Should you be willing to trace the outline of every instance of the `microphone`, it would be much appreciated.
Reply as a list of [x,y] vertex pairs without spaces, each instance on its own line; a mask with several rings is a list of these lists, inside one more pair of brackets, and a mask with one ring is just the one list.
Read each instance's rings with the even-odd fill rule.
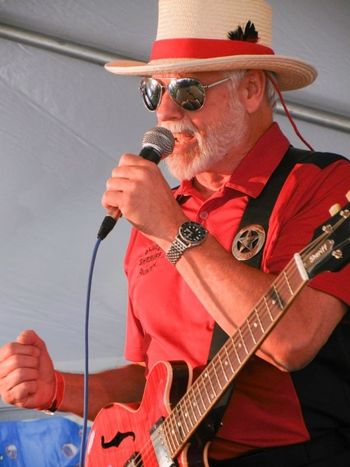
[[[155,128],[148,130],[144,135],[142,142],[142,147],[139,155],[143,158],[158,164],[160,160],[166,157],[173,152],[175,141],[173,134],[168,129],[161,127],[155,127]],[[103,240],[114,227],[117,221],[122,216],[119,210],[114,214],[105,216],[102,222],[99,230],[97,236],[98,239]]]

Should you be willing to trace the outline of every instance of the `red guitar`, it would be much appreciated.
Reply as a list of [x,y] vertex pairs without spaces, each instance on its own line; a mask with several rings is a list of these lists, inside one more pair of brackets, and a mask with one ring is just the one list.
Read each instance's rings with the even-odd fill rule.
[[[349,262],[350,252],[350,203],[349,203],[316,231],[317,237],[305,248],[290,261],[252,311],[244,323],[224,345],[196,380],[193,381],[192,369],[184,363],[160,362],[154,367],[149,376],[141,404],[138,407],[113,403],[101,410],[94,422],[88,442],[86,463],[86,467],[133,467],[208,466],[207,455],[209,442],[198,445],[198,431],[203,425],[203,421],[245,364],[263,342],[309,279],[324,271],[337,271]],[[347,196],[350,202],[350,191]]]

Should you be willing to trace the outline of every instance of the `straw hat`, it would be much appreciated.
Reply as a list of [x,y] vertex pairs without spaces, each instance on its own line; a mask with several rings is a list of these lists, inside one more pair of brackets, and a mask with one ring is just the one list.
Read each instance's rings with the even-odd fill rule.
[[150,76],[156,73],[183,73],[245,69],[260,69],[275,72],[281,90],[290,90],[302,88],[312,83],[317,75],[316,70],[306,62],[295,58],[276,55],[272,48],[272,9],[265,0],[159,0],[158,30],[153,46],[149,63],[134,61],[112,61],[104,67],[112,73],[123,75]]

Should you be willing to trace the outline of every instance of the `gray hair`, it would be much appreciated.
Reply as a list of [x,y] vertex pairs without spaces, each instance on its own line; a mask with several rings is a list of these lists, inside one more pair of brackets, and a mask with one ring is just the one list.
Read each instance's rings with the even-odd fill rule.
[[[232,84],[232,91],[235,92],[239,83],[247,73],[247,70],[235,70],[237,71],[232,71],[225,73],[225,77],[229,77]],[[266,87],[265,92],[269,103],[272,108],[274,108],[278,99],[278,95],[276,90],[271,80],[267,79],[266,82]],[[276,77],[275,73],[269,71],[265,71],[267,78],[270,76],[272,80],[276,81]]]

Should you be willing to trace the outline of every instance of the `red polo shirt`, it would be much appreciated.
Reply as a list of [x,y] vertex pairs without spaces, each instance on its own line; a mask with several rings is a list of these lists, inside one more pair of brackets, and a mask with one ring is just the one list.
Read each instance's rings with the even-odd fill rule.
[[[125,260],[125,268],[129,285],[129,307],[128,312],[125,357],[133,362],[145,361],[149,370],[158,360],[186,360],[194,367],[205,365],[207,361],[214,324],[213,320],[180,276],[174,266],[169,263],[161,249],[137,231],[133,230]],[[236,379],[236,389],[217,441],[212,444],[213,456],[226,457],[253,447],[281,445],[303,441],[309,438],[296,392],[287,374],[258,358],[253,358]],[[294,253],[300,251],[311,239],[315,228],[329,217],[328,209],[335,203],[346,204],[345,193],[350,189],[350,165],[345,161],[338,161],[323,169],[311,164],[297,164],[282,189],[272,213],[261,268],[266,272],[278,273],[284,268]],[[290,143],[274,123],[235,170],[226,185],[205,201],[189,182],[184,182],[175,192],[175,196],[184,195],[189,196],[182,206],[187,217],[203,224],[229,252],[249,197],[257,198],[286,152]],[[350,266],[337,273],[322,273],[310,283],[313,287],[333,295],[350,305]],[[227,444],[225,440],[235,441]]]

